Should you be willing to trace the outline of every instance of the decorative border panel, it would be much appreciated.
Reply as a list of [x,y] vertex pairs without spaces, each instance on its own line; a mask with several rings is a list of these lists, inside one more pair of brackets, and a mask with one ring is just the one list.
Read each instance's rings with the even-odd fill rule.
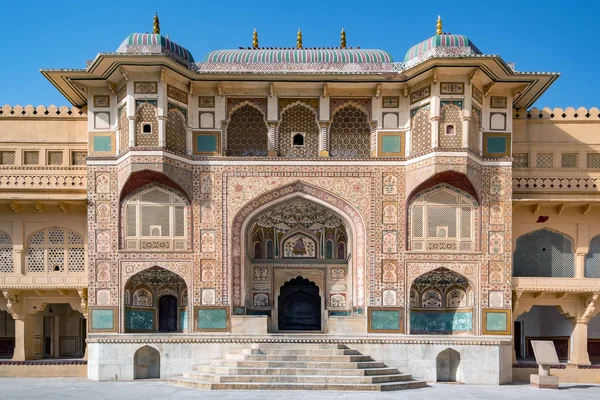
[[404,333],[403,319],[404,317],[403,308],[385,307],[370,307],[368,310],[368,318],[367,333]]
[[[485,335],[511,335],[511,330],[512,318],[510,309],[482,309],[482,322],[483,328],[482,333]],[[499,323],[500,323],[503,321],[506,323],[503,329],[498,328],[500,327],[493,325]],[[505,317],[500,317],[500,320],[493,321],[495,317],[490,320],[490,317],[495,316],[502,315]]]

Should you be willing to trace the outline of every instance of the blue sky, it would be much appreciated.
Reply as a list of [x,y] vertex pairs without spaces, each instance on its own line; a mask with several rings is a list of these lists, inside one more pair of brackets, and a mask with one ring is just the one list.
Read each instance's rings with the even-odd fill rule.
[[129,33],[151,31],[154,12],[158,11],[161,23],[161,32],[190,50],[198,62],[211,50],[251,45],[253,27],[258,30],[261,46],[294,46],[298,27],[302,29],[305,46],[338,46],[341,27],[345,27],[348,37],[348,46],[383,49],[391,53],[396,61],[402,61],[407,48],[434,34],[437,15],[441,13],[445,32],[465,34],[486,54],[498,54],[506,61],[515,63],[518,71],[560,72],[561,76],[534,106],[540,107],[599,106],[600,81],[596,76],[600,59],[597,42],[600,10],[600,1],[584,1],[542,0],[500,2],[476,1],[380,1],[332,0],[273,1],[269,0],[187,1],[183,0],[130,2],[108,0],[99,2],[31,0],[27,2],[3,2],[0,11],[0,25],[4,31],[0,69],[0,104],[66,105],[67,101],[38,71],[42,68],[81,68],[99,52],[114,52]]

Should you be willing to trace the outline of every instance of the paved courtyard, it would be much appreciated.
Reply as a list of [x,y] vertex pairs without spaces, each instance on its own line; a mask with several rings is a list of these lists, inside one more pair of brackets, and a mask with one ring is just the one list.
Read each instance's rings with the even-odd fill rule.
[[159,400],[213,399],[218,396],[219,400],[235,400],[254,399],[269,400],[281,399],[283,395],[287,400],[352,399],[368,400],[373,399],[413,399],[417,400],[440,399],[483,399],[487,400],[502,399],[510,399],[545,400],[575,398],[579,400],[592,399],[596,400],[600,398],[600,385],[562,384],[560,390],[537,390],[525,385],[493,386],[471,386],[452,384],[435,384],[423,389],[405,391],[377,393],[373,392],[348,393],[344,392],[312,392],[300,391],[296,392],[266,391],[203,391],[171,386],[162,381],[110,382],[94,382],[79,378],[0,378],[0,391],[3,399],[75,400],[83,399],[88,400],[105,399],[118,400],[122,399]]

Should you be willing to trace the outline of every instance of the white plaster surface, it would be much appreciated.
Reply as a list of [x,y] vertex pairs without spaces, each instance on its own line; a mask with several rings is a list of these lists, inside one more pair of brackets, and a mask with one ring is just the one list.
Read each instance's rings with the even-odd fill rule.
[[[414,378],[433,382],[437,380],[436,367],[436,359],[439,353],[451,347],[461,355],[457,375],[462,383],[469,384],[497,385],[512,382],[512,349],[510,340],[484,340],[480,338],[454,337],[414,337],[410,343],[385,343],[385,339],[398,340],[399,336],[391,337],[383,336],[383,342],[365,343],[355,336],[345,345],[392,367],[396,367],[403,373],[412,374]],[[237,343],[230,343],[233,338],[223,339],[222,343],[202,343],[203,338],[194,335],[193,339],[181,337],[179,343],[176,336],[169,338],[165,337],[132,335],[136,343],[99,343],[91,341],[88,345],[88,378],[95,381],[116,380],[132,380],[134,368],[133,361],[135,351],[145,345],[152,346],[160,352],[160,375],[162,379],[189,372],[197,366],[209,363],[211,359],[221,359],[234,348],[250,348],[252,338],[237,337]],[[119,335],[119,340],[124,340],[123,335]],[[374,339],[380,337],[368,337]]]

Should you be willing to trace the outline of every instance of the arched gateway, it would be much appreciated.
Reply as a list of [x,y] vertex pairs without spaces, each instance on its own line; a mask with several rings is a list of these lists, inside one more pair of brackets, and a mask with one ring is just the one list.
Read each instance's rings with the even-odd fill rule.
[[[234,219],[234,229],[240,229],[243,252],[240,260],[241,280],[234,279],[234,294],[240,293],[240,306],[245,306],[247,314],[271,316],[271,331],[301,330],[322,331],[326,325],[325,320],[328,315],[351,315],[352,307],[358,304],[357,293],[363,294],[364,261],[353,255],[353,250],[360,246],[360,254],[364,254],[364,226],[356,213],[349,217],[348,212],[356,212],[348,206],[341,210],[336,206],[299,190],[280,197],[276,200],[254,209],[242,224],[236,224]],[[295,188],[308,188],[308,185],[297,184]],[[234,278],[236,273],[236,259],[234,250]],[[357,238],[357,231],[362,232]]]

